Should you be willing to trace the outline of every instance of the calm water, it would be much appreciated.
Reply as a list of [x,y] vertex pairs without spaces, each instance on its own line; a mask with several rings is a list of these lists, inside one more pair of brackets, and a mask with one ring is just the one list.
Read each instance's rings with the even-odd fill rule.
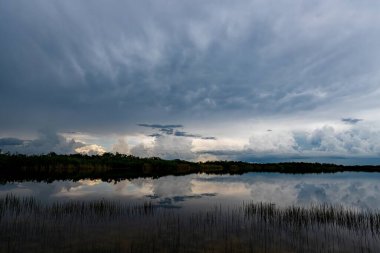
[[98,180],[82,180],[77,182],[67,181],[55,181],[51,183],[23,182],[0,185],[0,197],[9,193],[21,196],[33,196],[44,201],[84,200],[105,198],[110,199],[118,199],[131,202],[143,202],[150,201],[154,204],[169,208],[194,209],[217,205],[232,206],[239,205],[243,202],[249,201],[254,202],[270,202],[282,207],[293,205],[306,205],[322,203],[337,204],[349,207],[364,209],[380,209],[380,173],[349,173],[296,175],[273,173],[249,173],[242,175],[216,175],[194,174],[183,176],[168,176],[157,179],[143,178],[109,183]]

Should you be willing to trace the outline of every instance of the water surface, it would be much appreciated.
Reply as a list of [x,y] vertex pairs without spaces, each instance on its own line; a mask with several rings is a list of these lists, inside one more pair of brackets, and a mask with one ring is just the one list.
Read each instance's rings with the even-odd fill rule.
[[148,178],[142,178],[117,182],[104,182],[100,180],[60,181],[55,181],[51,183],[33,182],[17,182],[0,185],[0,195],[11,194],[25,196],[32,196],[44,201],[87,200],[103,198],[110,199],[118,199],[131,202],[144,202],[148,201],[160,206],[165,207],[188,209],[201,208],[216,205],[234,206],[239,205],[243,202],[270,202],[282,207],[293,205],[307,205],[324,203],[342,205],[352,208],[365,209],[380,209],[380,173],[345,172],[330,174],[302,174],[298,175],[274,173],[249,173],[241,175],[217,175],[195,174],[183,176],[167,176],[156,179]]

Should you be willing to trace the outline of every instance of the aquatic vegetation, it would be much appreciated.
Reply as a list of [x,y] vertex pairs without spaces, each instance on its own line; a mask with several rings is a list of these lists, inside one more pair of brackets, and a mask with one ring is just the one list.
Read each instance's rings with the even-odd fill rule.
[[150,203],[137,204],[105,199],[90,201],[70,201],[44,203],[32,197],[19,197],[8,195],[0,199],[0,252],[380,252],[380,212],[345,208],[340,206],[322,205],[314,205],[306,207],[293,206],[281,208],[269,203],[245,203],[232,207],[215,206],[210,209],[193,212],[186,212],[175,209],[169,209]]

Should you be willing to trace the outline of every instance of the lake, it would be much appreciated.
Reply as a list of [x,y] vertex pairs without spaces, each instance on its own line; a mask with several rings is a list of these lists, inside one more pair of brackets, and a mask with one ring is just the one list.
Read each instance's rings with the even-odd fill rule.
[[101,180],[55,181],[51,183],[35,182],[19,182],[0,185],[0,195],[12,194],[20,196],[34,196],[43,201],[63,201],[71,199],[81,199],[86,200],[103,198],[112,199],[118,199],[130,202],[144,202],[148,201],[160,206],[186,209],[191,208],[203,208],[214,205],[237,205],[247,201],[256,202],[268,202],[284,207],[292,205],[306,205],[323,203],[343,205],[343,206],[364,209],[380,209],[380,173],[343,172],[330,174],[291,174],[269,173],[249,173],[241,175],[217,175],[195,174],[183,176],[167,176],[155,179],[149,178],[142,178],[117,182],[102,182]]
[[0,185],[0,252],[176,252],[372,252],[380,252],[380,191],[379,187],[380,173],[344,172],[331,174],[305,174],[249,173],[241,175],[219,175],[193,174],[182,176],[168,176],[155,179],[151,178],[141,178],[116,182],[104,182],[100,180],[54,181],[50,183],[40,182],[17,182]]

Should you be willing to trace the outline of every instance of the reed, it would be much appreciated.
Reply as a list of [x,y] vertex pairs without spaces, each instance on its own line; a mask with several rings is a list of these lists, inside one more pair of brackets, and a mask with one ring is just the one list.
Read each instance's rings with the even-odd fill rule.
[[89,201],[73,201],[44,203],[32,197],[19,197],[11,195],[0,198],[0,252],[232,252],[380,252],[380,213],[376,211],[366,211],[330,205],[313,205],[306,207],[293,206],[281,208],[269,203],[245,203],[232,207],[220,206],[191,213],[176,209],[167,209],[151,203],[136,204],[104,199]]

